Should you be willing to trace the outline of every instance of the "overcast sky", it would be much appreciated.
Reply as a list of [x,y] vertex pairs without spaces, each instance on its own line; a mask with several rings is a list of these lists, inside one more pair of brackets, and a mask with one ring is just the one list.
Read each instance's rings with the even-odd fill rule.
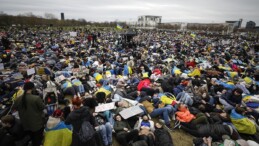
[[243,25],[245,25],[246,21],[253,20],[259,25],[259,0],[90,0],[21,0],[0,0],[0,11],[9,14],[15,15],[33,11],[34,14],[44,16],[44,13],[53,13],[56,17],[60,18],[60,12],[65,12],[65,19],[73,19],[83,18],[89,21],[113,21],[117,20],[122,21],[136,21],[138,16],[143,15],[157,15],[162,16],[162,22],[184,22],[221,23],[226,21],[224,20],[239,20],[239,18],[244,18]]

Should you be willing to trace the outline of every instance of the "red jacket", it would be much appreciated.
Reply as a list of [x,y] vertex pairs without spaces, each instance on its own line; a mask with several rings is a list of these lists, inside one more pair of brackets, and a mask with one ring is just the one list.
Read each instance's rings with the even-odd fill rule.
[[140,81],[137,87],[138,91],[142,91],[140,90],[144,87],[149,88],[149,87],[151,83],[150,79],[144,79]]
[[186,63],[187,67],[193,66],[192,67],[194,68],[196,66],[196,62],[194,61],[190,61]]

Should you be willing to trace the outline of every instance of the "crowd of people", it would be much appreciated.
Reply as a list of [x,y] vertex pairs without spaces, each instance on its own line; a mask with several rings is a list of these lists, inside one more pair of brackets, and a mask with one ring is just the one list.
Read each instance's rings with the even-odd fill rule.
[[[225,35],[214,33],[173,31],[137,30],[135,37],[112,30],[92,30],[77,28],[70,32],[60,29],[39,29],[10,27],[5,29],[1,34],[0,51],[0,104],[1,108],[0,113],[1,122],[0,141],[0,146],[24,146],[29,144],[33,146],[108,146],[115,145],[114,138],[120,146],[173,146],[177,140],[170,134],[174,131],[182,130],[194,137],[193,144],[197,146],[226,145],[257,146],[259,142],[259,68],[258,39],[248,40],[238,34]],[[137,109],[142,112],[125,113],[126,109]]]

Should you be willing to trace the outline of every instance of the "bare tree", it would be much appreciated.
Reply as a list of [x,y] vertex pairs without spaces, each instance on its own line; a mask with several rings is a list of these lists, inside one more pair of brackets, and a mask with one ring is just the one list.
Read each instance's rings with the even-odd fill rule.
[[55,15],[51,13],[45,13],[44,16],[46,19],[57,19]]

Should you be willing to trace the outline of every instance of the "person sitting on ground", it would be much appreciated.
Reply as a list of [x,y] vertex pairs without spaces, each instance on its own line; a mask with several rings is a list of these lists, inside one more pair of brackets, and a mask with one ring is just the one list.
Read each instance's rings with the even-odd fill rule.
[[0,141],[0,145],[3,146],[14,146],[17,144],[14,144],[24,139],[26,135],[26,134],[20,121],[20,120],[15,118],[14,116],[10,115],[6,115],[1,118],[1,123],[3,127],[0,130],[6,134],[2,136],[1,135]]

